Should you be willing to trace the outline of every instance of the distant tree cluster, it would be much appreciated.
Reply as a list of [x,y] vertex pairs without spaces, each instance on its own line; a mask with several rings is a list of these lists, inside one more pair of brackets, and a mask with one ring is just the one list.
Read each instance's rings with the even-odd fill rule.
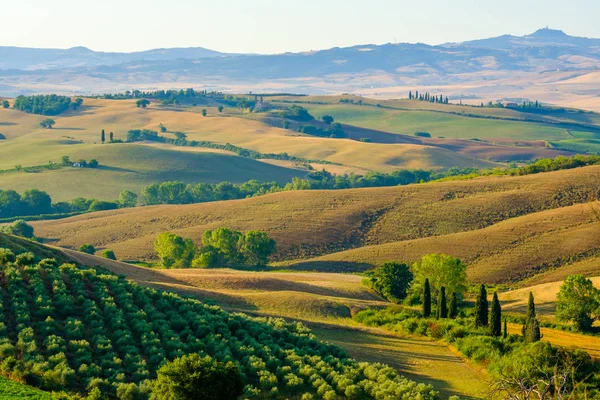
[[355,100],[351,98],[341,98],[339,101],[339,103],[348,104],[354,104],[361,105],[363,104],[363,100],[361,99]]
[[300,122],[306,122],[311,121],[315,119],[308,111],[308,110],[303,107],[297,105],[293,105],[281,111],[279,114],[282,118],[284,118]]
[[409,93],[409,100],[415,100],[429,102],[434,103],[449,104],[449,100],[447,96],[445,97],[442,95],[434,95],[427,92],[425,94],[421,93],[420,95],[418,91],[417,90],[413,96],[413,94],[411,90]]
[[275,241],[267,236],[266,232],[256,231],[249,231],[244,233],[226,228],[221,228],[214,230],[209,230],[203,233],[201,246],[197,246],[193,241],[168,232],[162,233],[155,240],[154,247],[161,264],[164,268],[187,268],[191,267],[200,268],[233,267],[254,267],[266,265],[270,256],[274,253],[276,246]]
[[313,136],[334,138],[342,138],[346,137],[346,135],[341,124],[336,122],[332,122],[325,129],[312,125],[305,125],[301,124],[297,127],[298,132],[304,133]]
[[159,138],[158,132],[152,130],[144,129],[140,130],[139,129],[135,130],[129,130],[127,134],[127,142],[146,141],[160,141],[160,136]]
[[54,119],[48,118],[43,120],[39,122],[40,127],[41,127],[45,129],[52,129],[55,124],[56,123]]
[[77,98],[73,103],[70,97],[53,94],[51,95],[18,96],[13,103],[13,108],[19,110],[29,113],[52,116],[58,115],[65,111],[71,107],[75,109],[79,107],[83,104],[83,99]]

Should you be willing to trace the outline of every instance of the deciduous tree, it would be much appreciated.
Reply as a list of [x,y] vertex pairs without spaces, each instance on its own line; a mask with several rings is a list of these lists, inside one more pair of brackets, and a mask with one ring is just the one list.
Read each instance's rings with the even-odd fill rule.
[[569,275],[561,287],[557,296],[556,311],[556,316],[559,320],[566,321],[572,321],[577,329],[581,331],[589,331],[594,321],[600,318],[600,291],[594,287],[593,282],[582,275]]

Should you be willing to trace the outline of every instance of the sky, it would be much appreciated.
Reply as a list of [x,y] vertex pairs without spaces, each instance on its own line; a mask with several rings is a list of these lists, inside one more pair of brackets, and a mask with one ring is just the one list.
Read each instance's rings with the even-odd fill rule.
[[23,0],[14,1],[3,0],[0,6],[0,46],[63,48],[82,46],[98,51],[130,52],[165,47],[204,47],[224,52],[267,54],[304,51],[356,45],[401,42],[436,44],[484,38],[505,34],[524,35],[546,26],[563,30],[570,35],[600,38],[600,25],[594,16],[600,15],[600,0],[503,0],[499,1],[471,0],[217,0]]

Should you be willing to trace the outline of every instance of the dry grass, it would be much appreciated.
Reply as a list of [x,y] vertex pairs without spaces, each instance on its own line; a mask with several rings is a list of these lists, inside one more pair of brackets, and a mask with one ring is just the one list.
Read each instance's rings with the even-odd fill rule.
[[[600,275],[600,266],[594,256],[600,248],[600,226],[595,222],[588,205],[583,204],[535,213],[501,222],[484,229],[365,247],[332,254],[288,266],[304,269],[306,264],[318,269],[320,265],[353,263],[375,265],[388,260],[400,260],[412,262],[429,253],[446,253],[462,259],[468,266],[467,272],[469,280],[474,282],[497,283],[515,282],[530,276],[529,283],[539,282],[537,273],[547,271],[550,276],[563,276],[574,273],[583,273],[587,275]],[[570,259],[585,258],[576,264],[576,268],[564,266]],[[540,281],[549,281],[542,273]]]

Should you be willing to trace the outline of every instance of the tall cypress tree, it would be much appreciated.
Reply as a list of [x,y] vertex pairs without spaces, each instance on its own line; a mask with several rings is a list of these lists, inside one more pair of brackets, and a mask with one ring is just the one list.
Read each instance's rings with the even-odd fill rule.
[[113,142],[114,137],[113,132],[110,132],[109,137],[110,142]]
[[490,335],[494,337],[498,337],[502,335],[502,331],[501,308],[499,300],[496,292],[494,292],[492,303],[491,311],[489,329],[490,327]]
[[506,339],[508,335],[507,328],[507,320],[505,316],[504,321],[504,330],[503,335],[504,339]]
[[423,297],[423,314],[424,318],[428,318],[431,314],[431,292],[430,287],[429,280],[427,277],[424,284]]
[[443,318],[447,318],[448,316],[448,311],[446,299],[445,287],[441,286],[439,295],[438,299],[437,310],[437,317],[438,319]]
[[529,293],[529,294],[527,310],[527,320],[536,318],[536,313],[534,299],[532,292]]
[[105,133],[104,129],[102,129],[101,134],[101,142],[104,143],[105,141]]
[[525,336],[526,341],[531,343],[539,341],[541,339],[541,335],[540,328],[538,320],[535,318],[528,323],[528,328],[526,338]]
[[455,291],[454,293],[453,291],[450,303],[449,312],[449,317],[453,319],[455,319],[458,315],[458,299]]
[[409,100],[412,100],[413,99],[412,92],[413,91],[409,91]]
[[535,342],[540,340],[541,338],[539,323],[536,317],[536,313],[534,299],[532,292],[530,292],[529,295],[527,310],[526,321],[522,328],[522,334],[524,338],[527,342]]
[[481,283],[479,295],[476,299],[475,308],[475,323],[476,327],[484,327],[488,325],[488,308],[487,293],[484,285]]

